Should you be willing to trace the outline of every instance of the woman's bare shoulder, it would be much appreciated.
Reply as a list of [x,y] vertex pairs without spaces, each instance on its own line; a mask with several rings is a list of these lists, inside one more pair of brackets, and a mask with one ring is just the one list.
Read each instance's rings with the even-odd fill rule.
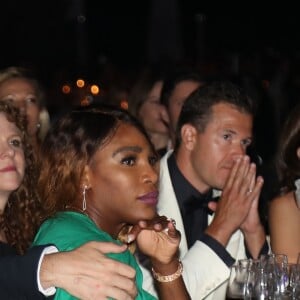
[[298,207],[297,207],[293,191],[289,192],[289,193],[275,197],[270,203],[270,208],[271,212],[273,210],[287,211],[293,210],[291,211],[298,210]]

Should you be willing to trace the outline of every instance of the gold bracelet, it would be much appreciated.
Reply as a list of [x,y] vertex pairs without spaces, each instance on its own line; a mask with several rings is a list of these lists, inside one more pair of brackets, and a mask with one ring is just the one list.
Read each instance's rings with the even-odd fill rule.
[[161,282],[171,282],[175,280],[181,276],[183,271],[183,266],[181,261],[179,261],[178,264],[178,268],[176,272],[170,275],[163,275],[157,272],[152,268],[153,277],[158,281]]

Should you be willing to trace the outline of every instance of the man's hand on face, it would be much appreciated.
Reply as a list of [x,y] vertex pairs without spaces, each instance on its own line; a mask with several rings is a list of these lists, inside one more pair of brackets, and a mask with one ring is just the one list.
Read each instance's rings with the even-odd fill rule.
[[213,220],[209,227],[207,228],[206,233],[210,235],[217,240],[223,245],[226,246],[231,236],[236,230],[240,228],[243,230],[251,230],[251,226],[253,226],[259,222],[259,218],[257,204],[263,181],[261,177],[256,178],[256,169],[255,165],[251,163],[248,156],[243,156],[235,161],[226,183],[223,189],[221,197],[218,203],[209,202],[209,208],[216,212]]

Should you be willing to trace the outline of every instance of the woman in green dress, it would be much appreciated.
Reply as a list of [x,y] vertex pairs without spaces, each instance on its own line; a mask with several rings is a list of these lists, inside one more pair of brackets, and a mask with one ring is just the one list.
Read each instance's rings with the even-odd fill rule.
[[[38,188],[45,207],[44,222],[35,238],[34,245],[53,243],[61,250],[70,250],[91,240],[106,241],[120,243],[120,239],[132,244],[132,240],[135,235],[130,230],[139,228],[139,233],[136,240],[138,248],[151,258],[154,276],[157,281],[161,299],[189,299],[181,276],[182,266],[178,259],[177,253],[180,240],[180,235],[172,221],[163,216],[158,216],[156,210],[158,195],[158,157],[144,129],[136,119],[121,109],[103,106],[95,108],[82,108],[73,111],[62,117],[50,130],[41,147],[42,165]],[[136,270],[136,283],[138,291],[137,299],[154,299],[156,298],[142,288],[142,273],[132,253],[129,250],[123,253],[108,255],[113,258],[133,266]],[[54,299],[75,299],[64,290],[58,289]]]

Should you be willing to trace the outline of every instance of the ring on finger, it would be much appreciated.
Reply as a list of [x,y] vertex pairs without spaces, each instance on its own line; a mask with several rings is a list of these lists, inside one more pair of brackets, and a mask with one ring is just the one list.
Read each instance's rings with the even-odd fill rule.
[[172,222],[173,226],[176,227],[176,221],[172,218],[171,218],[166,219],[170,222]]
[[250,188],[248,188],[247,193],[247,194],[251,194],[253,190]]

